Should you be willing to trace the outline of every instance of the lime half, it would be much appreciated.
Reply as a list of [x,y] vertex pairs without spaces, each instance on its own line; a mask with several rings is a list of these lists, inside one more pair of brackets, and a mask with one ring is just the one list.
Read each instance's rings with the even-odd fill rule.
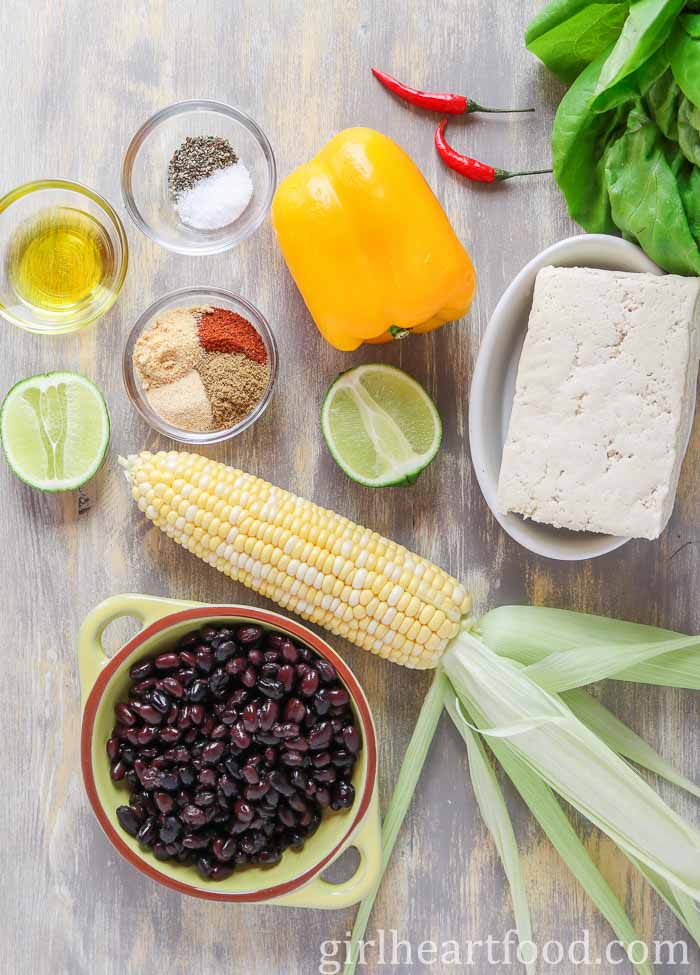
[[322,432],[334,459],[349,477],[365,486],[376,487],[412,483],[418,475],[434,458],[440,446],[442,435],[442,425],[436,406],[420,384],[400,369],[382,364],[360,365],[340,375],[327,392],[322,408],[321,417]]
[[110,430],[109,416],[103,396],[94,383],[80,375],[68,372],[54,372],[30,377],[20,381],[11,389],[3,401],[0,413],[0,438],[9,465],[19,478],[34,488],[52,492],[76,489],[88,481],[99,469],[108,446]]

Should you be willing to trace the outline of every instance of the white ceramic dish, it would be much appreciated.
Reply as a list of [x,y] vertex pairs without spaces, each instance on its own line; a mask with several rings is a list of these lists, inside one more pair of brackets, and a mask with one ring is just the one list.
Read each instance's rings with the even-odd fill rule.
[[481,344],[471,385],[469,409],[469,431],[472,462],[484,497],[495,518],[510,536],[530,551],[549,558],[570,561],[588,559],[606,554],[622,546],[629,538],[565,530],[538,523],[513,513],[502,514],[497,507],[497,487],[502,455],[512,408],[518,365],[527,328],[535,280],[538,271],[545,266],[577,266],[659,274],[664,273],[637,246],[620,238],[606,235],[580,235],[563,240],[542,251],[519,272],[500,299],[489,322]]

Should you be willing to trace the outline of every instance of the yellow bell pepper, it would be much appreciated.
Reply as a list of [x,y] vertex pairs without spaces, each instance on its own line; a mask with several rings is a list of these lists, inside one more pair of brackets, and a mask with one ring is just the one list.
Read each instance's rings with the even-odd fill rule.
[[272,218],[283,256],[319,330],[332,345],[341,350],[354,350],[364,342],[388,341],[409,331],[427,332],[466,314],[475,292],[475,274],[469,255],[458,240],[441,205],[411,158],[387,136],[367,128],[350,128],[333,137],[311,162],[296,169],[279,186],[272,205]]

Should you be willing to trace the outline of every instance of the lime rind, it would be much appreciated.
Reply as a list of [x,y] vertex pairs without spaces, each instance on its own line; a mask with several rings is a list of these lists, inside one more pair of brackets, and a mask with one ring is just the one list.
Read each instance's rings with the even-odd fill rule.
[[321,412],[321,426],[326,443],[335,461],[352,480],[369,487],[382,487],[411,484],[436,456],[442,441],[442,423],[435,404],[418,382],[396,367],[380,364],[358,366],[340,375],[326,393]]
[[15,475],[29,486],[48,493],[74,490],[82,486],[96,474],[104,460],[110,437],[109,413],[102,393],[92,381],[77,373],[56,371],[33,376],[19,381],[9,390],[0,408],[0,439],[7,462]]

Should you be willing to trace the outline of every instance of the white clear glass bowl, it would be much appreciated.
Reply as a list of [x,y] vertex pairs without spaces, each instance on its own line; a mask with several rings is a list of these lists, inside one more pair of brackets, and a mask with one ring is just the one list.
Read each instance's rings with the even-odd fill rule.
[[[210,444],[220,442],[236,436],[254,424],[264,412],[271,399],[278,372],[278,351],[274,336],[266,319],[256,307],[240,295],[221,289],[206,287],[192,287],[171,292],[160,298],[144,311],[135,324],[126,342],[123,355],[123,378],[127,393],[136,409],[152,428],[177,441],[190,444]],[[264,342],[268,355],[269,378],[267,387],[262,397],[251,413],[232,427],[199,433],[175,427],[165,420],[151,407],[133,363],[133,352],[137,340],[159,314],[170,308],[198,306],[204,305],[224,308],[245,317],[256,329]]]
[[[121,182],[124,204],[130,216],[139,229],[165,249],[187,255],[208,255],[220,253],[236,246],[253,234],[262,223],[270,208],[276,185],[276,167],[273,152],[268,139],[253,119],[239,109],[212,100],[189,100],[175,103],[156,113],[136,132],[127,149],[122,166]],[[179,220],[168,184],[168,166],[173,154],[188,136],[195,137],[209,135],[227,139],[250,174],[253,184],[253,195],[245,211],[231,224],[217,230],[197,230],[186,226]]]
[[[93,323],[107,312],[117,300],[126,276],[128,264],[128,243],[122,222],[108,201],[88,187],[75,181],[59,179],[41,179],[18,186],[0,199],[0,315],[11,323],[31,332],[50,335],[72,332]],[[108,276],[88,299],[64,310],[50,310],[26,303],[18,295],[12,285],[7,259],[14,237],[25,227],[55,208],[70,208],[88,215],[100,225],[108,239],[113,258]]]

